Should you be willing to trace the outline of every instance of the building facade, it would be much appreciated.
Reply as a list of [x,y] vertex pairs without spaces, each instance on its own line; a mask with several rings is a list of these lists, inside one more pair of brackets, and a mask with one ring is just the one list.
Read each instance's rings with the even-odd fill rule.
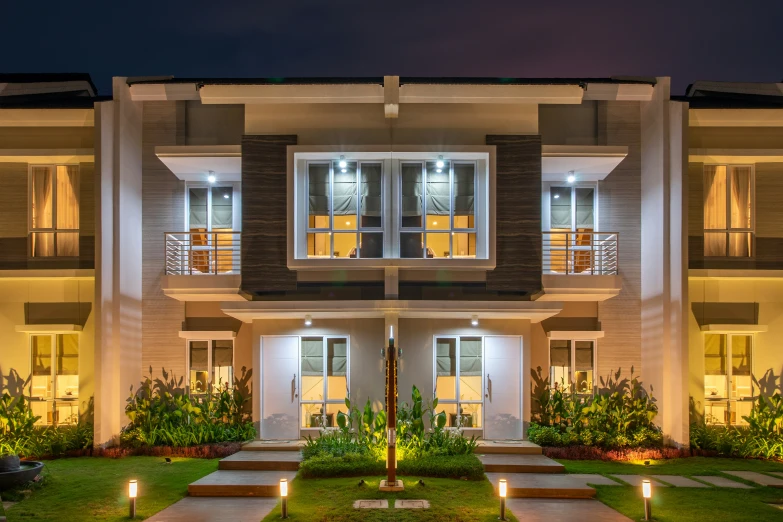
[[[733,346],[749,334],[756,363],[780,370],[783,354],[759,351],[762,336],[737,317],[730,324],[710,317],[728,307],[741,315],[755,306],[756,315],[774,323],[779,307],[762,305],[733,274],[715,274],[704,253],[727,236],[726,245],[751,244],[770,258],[763,266],[722,256],[762,291],[775,269],[773,224],[761,225],[760,207],[753,209],[753,228],[703,228],[698,216],[721,216],[697,196],[694,175],[730,178],[775,181],[774,168],[705,167],[695,140],[741,139],[744,130],[713,133],[689,97],[672,99],[667,78],[521,80],[386,78],[363,79],[217,80],[114,78],[112,98],[90,101],[90,154],[78,168],[95,176],[88,190],[80,177],[79,254],[91,250],[85,273],[36,272],[42,234],[67,234],[30,225],[20,233],[26,249],[18,267],[5,270],[14,300],[5,305],[0,327],[16,333],[13,355],[0,355],[0,367],[23,375],[40,365],[39,335],[48,335],[56,358],[66,342],[64,321],[38,322],[35,300],[77,300],[80,315],[67,326],[79,332],[79,399],[93,395],[96,444],[112,443],[125,421],[124,408],[129,392],[149,373],[183,381],[183,390],[194,395],[243,377],[253,386],[253,416],[261,439],[295,439],[334,425],[346,398],[380,408],[385,395],[382,350],[391,334],[403,351],[398,378],[403,402],[415,385],[426,400],[437,397],[450,425],[488,439],[524,439],[536,388],[544,378],[588,395],[617,370],[651,385],[660,409],[658,420],[671,443],[687,445],[690,410],[704,412],[706,386],[714,386],[713,345]],[[41,198],[39,165],[53,165],[53,177],[73,172],[68,162],[15,156],[7,150],[0,168],[13,169],[36,224]],[[741,370],[726,370],[726,393],[741,386]],[[33,145],[56,158],[42,133]],[[10,109],[0,108],[0,121],[15,121]],[[726,369],[738,359],[724,349]],[[9,137],[27,135],[9,124]],[[66,237],[53,244],[69,253]],[[759,132],[775,141],[769,124]],[[0,209],[3,220],[20,218]],[[48,372],[58,387],[59,372]]]

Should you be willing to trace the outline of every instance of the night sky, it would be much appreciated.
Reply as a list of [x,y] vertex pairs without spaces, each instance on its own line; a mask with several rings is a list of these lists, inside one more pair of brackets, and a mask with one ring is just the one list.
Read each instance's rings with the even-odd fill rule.
[[688,84],[696,80],[783,81],[783,0],[631,0],[447,1],[304,0],[252,1],[206,0],[61,1],[7,0],[1,9],[3,51],[0,55],[0,72],[89,72],[102,94],[109,94],[112,76],[172,75],[182,77],[378,76],[388,74],[415,76],[570,77],[600,77],[616,75],[672,76],[674,94],[682,94]]

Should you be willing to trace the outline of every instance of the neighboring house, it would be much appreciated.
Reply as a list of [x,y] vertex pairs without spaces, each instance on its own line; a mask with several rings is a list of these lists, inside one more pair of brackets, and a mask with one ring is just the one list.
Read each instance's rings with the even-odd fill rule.
[[90,400],[94,393],[94,318],[95,189],[93,104],[98,98],[89,76],[85,74],[0,74],[0,268],[0,359],[0,391],[21,392],[22,384],[30,378],[25,392],[31,396],[33,412],[41,417],[39,424],[74,424],[81,415],[90,415]]
[[783,228],[783,84],[697,82],[690,87],[684,100],[690,104],[689,195],[689,361],[691,377],[689,387],[695,414],[705,416],[707,422],[723,424],[746,424],[742,418],[750,410],[752,398],[761,393],[770,394],[781,391],[783,364]]

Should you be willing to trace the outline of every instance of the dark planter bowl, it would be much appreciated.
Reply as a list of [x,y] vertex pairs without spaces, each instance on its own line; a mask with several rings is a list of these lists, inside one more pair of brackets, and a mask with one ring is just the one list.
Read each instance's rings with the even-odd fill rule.
[[20,460],[19,456],[15,455],[8,455],[0,458],[0,472],[15,471],[20,468]]
[[33,461],[22,461],[19,469],[14,471],[0,471],[0,491],[8,489],[24,484],[33,480],[41,473],[43,466],[43,462]]

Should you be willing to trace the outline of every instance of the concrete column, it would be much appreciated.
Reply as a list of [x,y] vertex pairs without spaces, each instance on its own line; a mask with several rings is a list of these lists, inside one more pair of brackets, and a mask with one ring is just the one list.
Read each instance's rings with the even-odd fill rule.
[[641,103],[642,182],[641,255],[642,341],[642,379],[647,387],[651,386],[660,411],[655,423],[661,426],[668,441],[681,447],[688,444],[688,410],[687,381],[688,367],[687,344],[687,273],[685,176],[687,165],[687,105],[670,101],[670,78],[659,78],[651,101]]

